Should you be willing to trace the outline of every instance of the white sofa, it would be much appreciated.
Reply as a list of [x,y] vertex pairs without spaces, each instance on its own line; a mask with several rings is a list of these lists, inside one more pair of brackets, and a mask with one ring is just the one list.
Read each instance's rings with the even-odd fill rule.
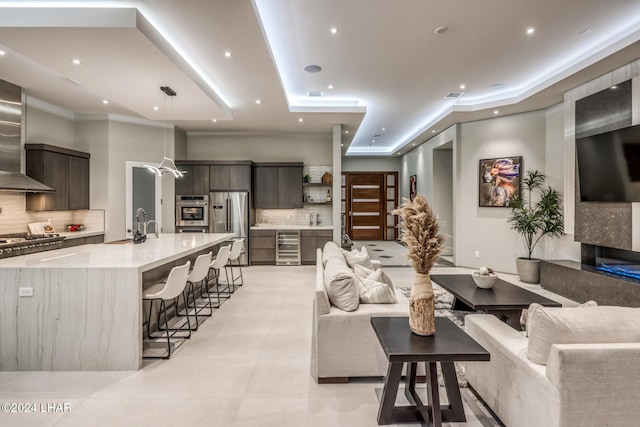
[[[531,427],[640,426],[640,309],[623,307],[591,307],[587,308],[545,308],[541,321],[529,319],[527,325],[529,336],[508,326],[492,315],[472,314],[465,317],[465,331],[491,354],[491,362],[466,362],[465,371],[469,383],[507,427]],[[535,364],[530,357],[541,362]]]
[[318,383],[347,382],[350,377],[378,377],[386,375],[388,363],[370,322],[371,316],[408,316],[408,300],[401,292],[395,289],[397,304],[360,304],[356,311],[344,311],[331,305],[325,286],[322,250],[318,248],[316,270],[316,286],[313,316],[311,374]]

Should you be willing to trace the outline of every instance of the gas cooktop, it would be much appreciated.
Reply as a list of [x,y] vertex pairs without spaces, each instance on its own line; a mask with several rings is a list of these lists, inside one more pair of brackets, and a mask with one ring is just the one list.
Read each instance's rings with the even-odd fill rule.
[[62,248],[63,244],[64,238],[57,234],[37,235],[31,235],[24,233],[20,234],[10,234],[0,236],[0,258],[4,258],[21,255]]

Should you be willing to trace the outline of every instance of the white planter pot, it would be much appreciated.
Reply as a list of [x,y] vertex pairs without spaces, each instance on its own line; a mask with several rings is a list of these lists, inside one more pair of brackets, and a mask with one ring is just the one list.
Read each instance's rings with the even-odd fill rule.
[[540,282],[540,260],[538,259],[516,258],[516,267],[519,278],[523,282],[536,284]]

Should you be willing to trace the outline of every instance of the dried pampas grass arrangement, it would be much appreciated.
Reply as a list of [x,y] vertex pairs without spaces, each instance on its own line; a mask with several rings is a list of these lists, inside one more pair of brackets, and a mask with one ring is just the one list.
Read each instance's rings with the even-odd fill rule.
[[416,275],[411,291],[409,311],[409,326],[414,333],[423,336],[429,336],[435,334],[435,303],[433,289],[430,278],[428,274],[438,259],[445,236],[439,234],[439,226],[436,215],[423,195],[417,194],[414,200],[403,199],[403,204],[392,213],[400,216],[403,220],[402,229],[402,239],[409,249],[408,257],[412,260]]
[[428,274],[431,269],[435,264],[441,252],[441,246],[445,240],[445,236],[439,234],[439,224],[436,215],[431,208],[425,197],[421,194],[417,194],[414,201],[405,198],[401,206],[392,213],[398,215],[403,219],[402,230],[403,228],[402,240],[407,246],[409,250],[408,257],[412,260],[414,268],[417,273]]

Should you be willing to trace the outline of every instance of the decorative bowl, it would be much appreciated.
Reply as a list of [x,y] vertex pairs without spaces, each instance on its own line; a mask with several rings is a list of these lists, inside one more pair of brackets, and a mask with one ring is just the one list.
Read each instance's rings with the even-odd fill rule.
[[67,224],[66,227],[66,231],[71,232],[79,231],[83,231],[85,227],[83,224]]
[[491,273],[487,275],[482,275],[477,271],[472,272],[472,277],[474,281],[479,288],[486,289],[490,289],[498,278],[498,274],[494,273]]

